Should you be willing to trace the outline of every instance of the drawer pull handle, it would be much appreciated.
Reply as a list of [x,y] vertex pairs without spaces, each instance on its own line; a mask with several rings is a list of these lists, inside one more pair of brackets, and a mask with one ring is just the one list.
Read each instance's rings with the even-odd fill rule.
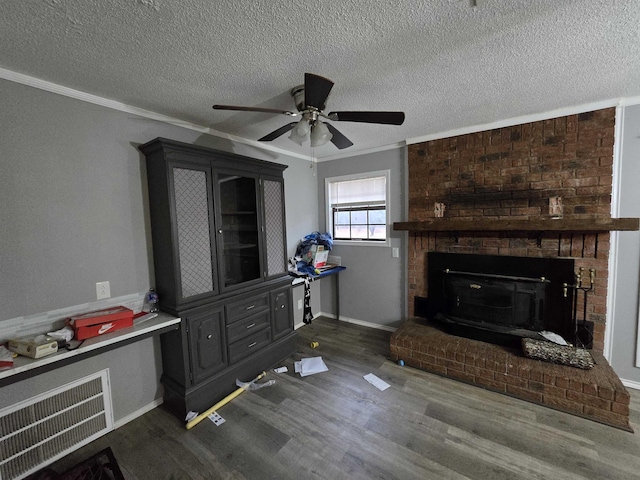
[[246,329],[249,329],[255,326],[256,325],[255,323],[251,323],[251,324],[246,326]]
[[209,334],[207,337],[207,339],[211,339],[212,338],[212,334]]
[[246,310],[250,310],[254,308],[255,308],[255,304],[253,304],[251,305],[247,307],[246,306]]
[[254,347],[257,343],[258,342],[255,342],[251,343],[249,346],[248,344],[248,348],[250,348]]

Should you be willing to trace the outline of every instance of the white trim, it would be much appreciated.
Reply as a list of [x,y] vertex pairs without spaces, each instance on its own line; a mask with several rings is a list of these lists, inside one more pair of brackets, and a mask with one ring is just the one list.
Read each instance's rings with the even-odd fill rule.
[[119,111],[136,115],[180,127],[208,134],[217,137],[234,141],[234,142],[301,159],[311,161],[311,157],[279,148],[260,142],[249,140],[189,122],[123,103],[115,100],[109,99],[77,90],[27,75],[0,68],[0,78],[17,83],[64,96]]
[[[340,321],[343,322],[353,324],[361,326],[390,332],[395,332],[397,328],[366,321],[351,318],[340,315]],[[329,313],[321,312],[316,314],[313,319],[315,320],[320,317],[325,317],[333,319],[336,319],[336,315]],[[294,331],[307,325],[307,324],[301,322],[294,326]]]
[[147,413],[157,407],[163,404],[164,401],[163,396],[157,399],[124,417],[115,422],[114,423],[114,429],[117,429],[135,419]]
[[622,106],[630,106],[640,104],[640,96],[637,96],[633,97],[626,97],[621,99],[619,105]]
[[313,159],[317,162],[320,162],[336,160],[342,159],[355,156],[363,155],[367,155],[379,152],[395,149],[406,147],[407,143],[404,141],[393,144],[385,145],[368,149],[350,152],[343,153],[335,155],[319,158]]
[[434,140],[501,128],[527,123],[535,122],[570,115],[593,111],[605,108],[620,106],[622,99],[610,99],[608,100],[600,101],[572,107],[567,107],[550,111],[516,117],[489,123],[454,129],[452,130],[407,139],[405,144],[409,145]]
[[[339,321],[343,322],[357,325],[370,328],[391,332],[395,332],[397,328],[366,321],[351,318],[340,315]],[[336,315],[329,313],[322,312],[317,316],[322,316],[334,319],[336,319]]]
[[604,344],[603,356],[611,363],[611,356],[613,349],[613,343],[615,316],[614,306],[616,305],[617,288],[616,269],[618,262],[618,255],[619,231],[610,231],[610,242],[608,268],[608,277],[607,288],[606,309],[607,313],[605,321]]
[[371,171],[352,174],[341,175],[332,177],[326,177],[324,180],[325,185],[324,190],[325,195],[324,198],[325,222],[327,232],[333,232],[333,227],[331,211],[329,204],[330,199],[329,188],[329,184],[333,182],[354,180],[375,177],[385,177],[386,181],[385,190],[385,209],[387,213],[386,235],[384,241],[350,240],[334,240],[332,244],[342,246],[361,246],[390,247],[391,224],[389,222],[389,214],[391,210],[391,193],[390,189],[391,179],[391,169]]
[[625,109],[621,107],[616,107],[615,123],[615,127],[613,151],[613,159],[611,209],[611,216],[615,218],[620,218],[620,196],[621,174],[621,157],[623,138],[623,130]]
[[640,390],[640,382],[633,381],[624,379],[621,379],[621,381],[625,387],[637,390]]
[[[619,259],[619,232],[615,231],[610,231],[610,245],[608,267],[608,278],[606,306],[607,315],[605,321],[604,344],[603,356],[610,362],[613,349],[613,342],[615,323],[615,310],[617,291],[617,267]],[[614,218],[620,218],[620,196],[621,174],[621,148],[623,139],[624,107],[616,107],[614,140],[612,166],[611,216]]]

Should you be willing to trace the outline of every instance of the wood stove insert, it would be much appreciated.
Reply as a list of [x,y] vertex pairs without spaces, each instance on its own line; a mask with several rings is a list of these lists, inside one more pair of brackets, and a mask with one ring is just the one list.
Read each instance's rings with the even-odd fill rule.
[[428,256],[428,318],[466,327],[495,333],[495,341],[504,340],[504,336],[540,338],[538,332],[545,330],[557,333],[570,342],[575,341],[575,328],[573,324],[572,311],[573,292],[562,287],[574,280],[574,259],[515,257],[491,255],[458,254],[430,252]]

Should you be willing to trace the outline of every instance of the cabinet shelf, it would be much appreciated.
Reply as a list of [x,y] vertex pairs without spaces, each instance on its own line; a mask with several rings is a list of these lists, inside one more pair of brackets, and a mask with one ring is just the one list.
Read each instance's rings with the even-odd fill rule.
[[225,252],[227,251],[240,250],[253,249],[257,249],[258,245],[256,244],[233,244],[229,245],[225,245],[224,248]]
[[259,231],[255,225],[249,225],[245,226],[241,225],[223,225],[222,230],[223,228],[223,232],[257,232]]

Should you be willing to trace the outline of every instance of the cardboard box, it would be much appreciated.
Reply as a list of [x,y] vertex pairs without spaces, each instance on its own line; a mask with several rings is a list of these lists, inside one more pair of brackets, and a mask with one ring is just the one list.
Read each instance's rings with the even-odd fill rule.
[[26,337],[14,339],[10,339],[7,344],[7,348],[11,351],[21,355],[36,359],[58,352],[58,345],[55,339],[46,335],[37,335],[39,336]]
[[74,327],[75,333],[75,338],[78,340],[83,340],[98,336],[125,328],[133,326],[133,317],[111,321],[111,322],[102,323],[80,327]]
[[67,324],[74,328],[76,340],[82,340],[112,332],[120,329],[133,326],[133,311],[123,306],[119,306],[72,316],[67,320]]
[[113,307],[89,312],[69,317],[68,324],[73,327],[83,327],[97,324],[110,322],[129,318],[133,319],[133,311],[123,306],[116,306],[118,307]]
[[321,251],[316,251],[313,256],[313,260],[312,263],[314,267],[321,267],[325,265],[327,261],[328,257],[329,251],[325,250],[319,250]]

